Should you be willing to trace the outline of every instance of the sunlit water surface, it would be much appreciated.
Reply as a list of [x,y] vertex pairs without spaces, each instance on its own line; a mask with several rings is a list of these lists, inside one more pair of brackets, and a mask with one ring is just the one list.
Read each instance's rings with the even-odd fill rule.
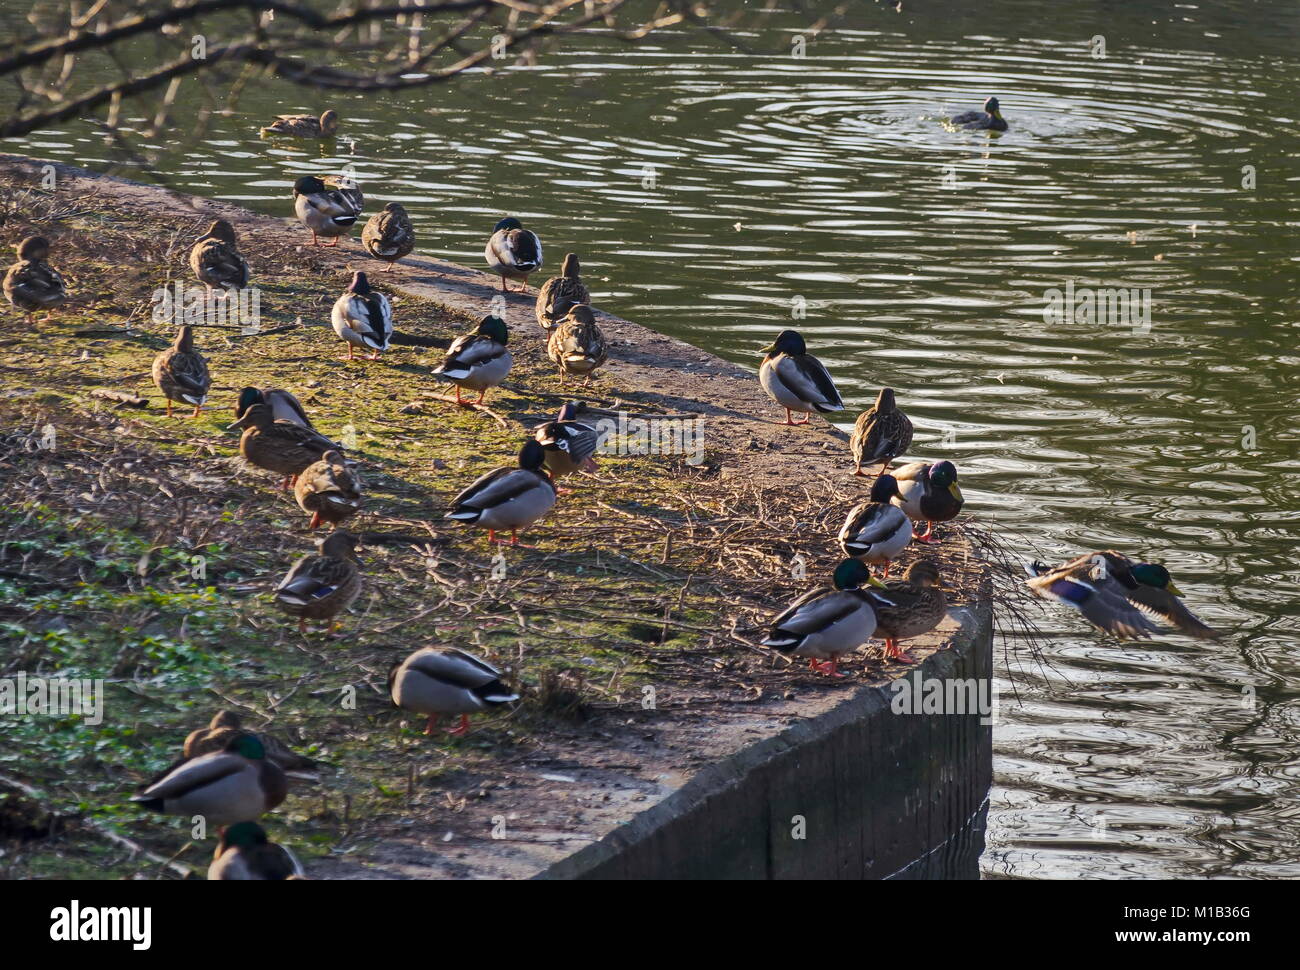
[[[996,732],[996,778],[982,868],[987,877],[1300,876],[1300,673],[1297,550],[1297,190],[1300,8],[1235,0],[1213,4],[1053,2],[994,0],[865,8],[854,26],[809,38],[806,57],[747,55],[701,39],[660,38],[640,47],[563,47],[528,69],[507,68],[401,97],[337,97],[327,101],[277,82],[253,87],[193,145],[159,147],[158,167],[177,188],[288,216],[294,176],[352,164],[373,207],[397,198],[414,213],[423,251],[477,266],[492,223],[509,211],[542,233],[551,265],[569,248],[580,252],[600,306],[752,366],[758,348],[805,306],[801,328],[838,380],[852,413],[868,406],[879,384],[893,385],[919,428],[914,453],[957,462],[971,509],[1022,552],[1057,559],[1108,546],[1166,561],[1201,617],[1231,633],[1219,644],[1173,638],[1130,646],[1100,639],[1066,610],[1044,613],[1048,667],[1000,660],[1002,677],[1017,679],[1021,704],[1004,699]],[[1044,292],[1069,282],[1151,289],[1150,328],[1044,322]],[[345,135],[322,157],[316,144],[261,141],[256,124],[283,110],[332,106],[343,114]],[[102,168],[111,153],[85,123],[30,138],[16,149]],[[996,138],[945,129],[941,117],[977,106],[987,94],[998,94],[1012,130]],[[748,36],[754,44],[788,52],[797,22],[776,17]],[[1107,57],[1093,58],[1088,38],[1106,36]]]

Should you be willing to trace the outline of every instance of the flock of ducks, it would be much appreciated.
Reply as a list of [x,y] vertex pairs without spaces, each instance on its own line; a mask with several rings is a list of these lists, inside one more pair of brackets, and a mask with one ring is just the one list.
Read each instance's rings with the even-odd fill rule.
[[[872,637],[885,639],[885,657],[906,660],[897,642],[934,630],[948,612],[937,564],[927,557],[911,563],[902,580],[887,581],[890,563],[912,542],[935,543],[934,524],[954,520],[965,505],[955,465],[949,461],[907,463],[891,470],[889,465],[912,445],[913,423],[898,407],[893,388],[881,388],[873,407],[858,416],[849,442],[857,476],[865,466],[880,464],[867,501],[851,508],[838,535],[839,548],[847,558],[833,571],[831,587],[807,593],[775,619],[763,644],[789,655],[808,659],[813,670],[838,677],[838,658],[861,647]],[[1152,620],[1159,617],[1183,634],[1210,639],[1221,635],[1200,621],[1179,601],[1182,594],[1163,565],[1133,561],[1113,550],[1091,553],[1053,569],[1035,561],[1026,567],[1029,588],[1038,596],[1073,606],[1096,627],[1119,638],[1147,637],[1164,629]],[[766,349],[759,374],[760,383],[771,399],[786,410],[786,425],[801,425],[792,415],[843,411],[843,401],[827,368],[808,351],[803,336],[787,329]],[[923,532],[914,531],[914,522],[925,522]],[[872,565],[880,567],[880,577],[871,573]]]
[[[875,638],[884,639],[884,657],[911,662],[899,643],[935,629],[949,609],[937,563],[927,556],[912,562],[901,578],[889,579],[891,564],[911,542],[935,543],[934,524],[953,521],[965,506],[955,465],[949,461],[891,464],[910,449],[914,429],[891,388],[882,388],[873,406],[858,417],[849,443],[856,476],[879,464],[867,500],[850,509],[836,539],[845,559],[834,569],[829,586],[808,591],[771,621],[762,645],[787,656],[807,659],[813,671],[839,678],[838,661]],[[234,408],[240,453],[249,464],[278,475],[309,519],[309,528],[332,527],[313,553],[300,557],[273,591],[274,601],[306,634],[310,620],[337,628],[336,618],[360,595],[359,539],[338,527],[362,510],[363,481],[342,446],[317,431],[299,400],[287,389],[243,387]],[[270,842],[257,820],[286,799],[289,779],[315,767],[273,738],[243,729],[235,713],[224,711],[186,739],[181,759],[145,786],[133,800],[156,813],[202,817],[224,829],[208,876],[213,879],[302,879],[302,868],[287,850]],[[445,519],[486,529],[489,544],[509,530],[512,544],[556,505],[560,477],[594,469],[597,431],[577,420],[579,402],[569,402],[521,444],[516,463],[494,469],[470,484],[451,501]],[[1091,553],[1054,569],[1032,562],[1028,587],[1039,596],[1068,604],[1101,630],[1119,637],[1146,637],[1159,630],[1154,616],[1197,638],[1219,636],[1178,602],[1181,595],[1164,566],[1130,560],[1114,550]],[[460,716],[454,735],[468,730],[468,716],[520,700],[492,665],[459,649],[425,647],[390,668],[387,687],[394,706],[427,717],[425,734],[432,734],[441,716]],[[569,253],[558,276],[544,282],[534,312],[561,376],[588,379],[607,360],[607,343],[597,324],[576,254]],[[792,427],[845,408],[833,379],[797,331],[785,330],[765,350],[758,381]],[[463,389],[483,395],[502,383],[512,366],[506,322],[491,314],[453,342],[433,374],[454,385],[459,406]],[[357,272],[331,310],[331,325],[353,359],[357,348],[376,361],[393,338],[393,307],[385,294],[372,290],[365,272]],[[337,245],[359,219],[364,201],[356,182],[340,176],[303,176],[293,185],[294,210],[318,246],[323,237]],[[174,402],[200,416],[212,384],[207,361],[195,345],[193,328],[181,325],[172,344],[153,359],[152,375],[171,415]],[[48,264],[50,243],[41,236],[22,240],[2,286],[7,299],[27,316],[59,306],[69,295],[62,276]],[[225,295],[249,285],[250,271],[230,222],[218,219],[193,245],[189,265],[212,294]],[[507,293],[509,279],[523,282],[543,265],[542,240],[513,217],[496,223],[485,247],[485,260]],[[392,201],[367,222],[361,239],[367,254],[390,265],[414,251],[415,232],[403,207]],[[319,117],[281,116],[264,133],[327,138],[338,129],[338,115],[329,110]],[[994,98],[981,113],[958,115],[953,123],[1005,129]]]

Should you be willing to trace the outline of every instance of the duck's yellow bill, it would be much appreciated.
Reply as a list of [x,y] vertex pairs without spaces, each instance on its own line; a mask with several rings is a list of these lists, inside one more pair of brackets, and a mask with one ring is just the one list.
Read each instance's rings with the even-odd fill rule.
[[1166,587],[1167,591],[1178,597],[1182,597],[1185,595],[1171,580]]
[[776,348],[775,343],[760,350],[760,353],[766,355],[775,352]]
[[964,502],[964,498],[960,489],[956,483],[952,484],[948,489],[953,498],[960,502]]
[[886,584],[876,576],[873,574],[869,576],[868,581],[869,585],[883,589],[887,588]]

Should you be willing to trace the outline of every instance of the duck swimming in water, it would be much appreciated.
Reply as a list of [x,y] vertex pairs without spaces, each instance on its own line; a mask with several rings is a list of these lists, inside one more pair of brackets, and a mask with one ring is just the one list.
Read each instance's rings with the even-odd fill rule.
[[996,97],[989,97],[984,104],[983,110],[966,112],[955,116],[950,119],[950,123],[962,127],[966,130],[983,130],[1004,131],[1008,130],[1008,125],[1001,115],[999,102]]

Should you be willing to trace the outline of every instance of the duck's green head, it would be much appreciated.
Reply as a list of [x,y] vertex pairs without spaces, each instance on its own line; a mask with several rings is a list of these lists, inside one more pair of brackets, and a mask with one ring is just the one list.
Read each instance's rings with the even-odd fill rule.
[[989,97],[984,104],[984,109],[987,113],[995,118],[1001,119],[999,100],[995,97]]
[[522,223],[516,218],[510,216],[499,221],[494,227],[494,233],[506,230],[518,230],[523,228]]
[[505,321],[498,316],[490,315],[483,318],[478,325],[476,333],[489,337],[503,345],[507,344],[508,338],[508,330]]
[[235,408],[236,419],[242,417],[253,405],[266,403],[265,396],[259,388],[249,386],[242,389]]
[[931,483],[938,488],[947,489],[954,499],[958,501],[964,501],[961,491],[957,484],[957,470],[952,462],[946,460],[931,465],[929,471],[929,478]]
[[229,826],[222,835],[221,841],[223,845],[244,848],[249,848],[268,843],[268,838],[266,832],[258,823],[251,821],[242,821]]
[[294,185],[294,196],[303,195],[319,194],[326,191],[325,183],[318,177],[309,175],[299,178]]
[[263,760],[266,756],[264,745],[257,736],[249,733],[241,733],[233,737],[227,745],[225,750],[251,760]]
[[1180,597],[1184,595],[1180,589],[1173,583],[1172,578],[1167,569],[1159,564],[1143,562],[1134,566],[1131,571],[1133,576],[1139,583],[1163,590]]
[[545,459],[545,451],[542,445],[532,437],[525,441],[519,453],[518,462],[521,469],[537,472],[541,472]]
[[869,500],[874,503],[886,504],[894,497],[902,497],[897,480],[893,476],[885,474],[878,477],[873,484]]
[[792,356],[806,354],[806,345],[804,340],[798,332],[793,330],[783,330],[772,344],[762,350],[765,355],[770,356],[782,353]]
[[833,584],[836,589],[843,590],[856,589],[871,582],[871,572],[866,565],[857,559],[846,559],[837,566],[833,574]]

